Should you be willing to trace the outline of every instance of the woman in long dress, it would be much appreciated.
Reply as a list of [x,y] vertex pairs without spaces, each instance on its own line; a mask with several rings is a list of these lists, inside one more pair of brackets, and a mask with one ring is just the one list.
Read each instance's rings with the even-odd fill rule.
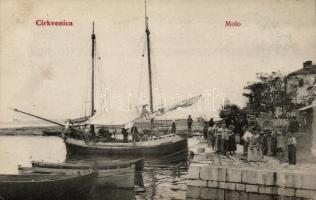
[[229,130],[229,137],[228,146],[228,150],[231,155],[234,154],[235,154],[235,152],[237,149],[235,137],[235,135],[233,131],[234,130],[234,126],[232,124],[229,128],[230,132]]
[[296,163],[296,138],[291,134],[293,133],[290,133],[288,141],[288,154],[289,164],[291,165],[295,165]]
[[224,122],[222,125],[223,129],[221,138],[222,140],[222,151],[225,156],[227,152],[228,152],[229,144],[229,131],[226,127],[226,125]]
[[223,131],[221,123],[220,124],[219,122],[218,127],[215,132],[216,141],[215,143],[216,153],[221,153],[223,151],[222,146],[222,133]]

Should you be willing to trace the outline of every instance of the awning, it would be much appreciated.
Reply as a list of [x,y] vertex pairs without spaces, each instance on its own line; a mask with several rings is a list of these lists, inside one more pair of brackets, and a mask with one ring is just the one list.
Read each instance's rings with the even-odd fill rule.
[[97,113],[89,119],[86,123],[87,124],[101,125],[108,126],[123,126],[132,121],[139,116],[134,112],[127,110],[107,110],[109,111]]
[[312,103],[311,105],[306,106],[299,109],[297,110],[301,111],[304,111],[311,108],[316,107],[316,103]]

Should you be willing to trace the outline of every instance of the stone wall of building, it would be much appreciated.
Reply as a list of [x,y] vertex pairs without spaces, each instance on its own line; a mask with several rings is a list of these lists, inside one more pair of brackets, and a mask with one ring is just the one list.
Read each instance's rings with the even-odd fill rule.
[[303,75],[298,75],[289,77],[287,80],[287,93],[293,94],[291,98],[292,98],[292,102],[296,104],[305,104],[311,97],[315,95],[316,83],[316,75],[314,74],[301,74]]

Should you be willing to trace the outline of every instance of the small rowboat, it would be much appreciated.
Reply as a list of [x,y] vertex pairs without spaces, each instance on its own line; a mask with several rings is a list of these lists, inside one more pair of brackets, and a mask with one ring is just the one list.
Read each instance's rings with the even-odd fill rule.
[[0,199],[9,200],[57,200],[82,199],[87,199],[96,182],[98,174],[97,172],[85,171],[80,171],[80,173],[72,174],[30,174],[8,175],[0,175]]
[[62,163],[52,163],[36,162],[32,162],[32,167],[19,167],[19,170],[23,173],[65,173],[67,174],[76,173],[77,170],[81,170],[92,169],[98,170],[99,173],[97,183],[97,187],[118,188],[134,188],[135,184],[135,169],[137,169],[137,173],[141,173],[138,170],[143,168],[143,159],[135,159],[137,160],[115,162],[95,163],[96,164],[74,162],[74,161]]

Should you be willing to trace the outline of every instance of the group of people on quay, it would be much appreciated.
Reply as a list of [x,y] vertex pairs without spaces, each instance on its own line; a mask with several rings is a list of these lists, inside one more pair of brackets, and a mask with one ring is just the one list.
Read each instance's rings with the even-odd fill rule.
[[227,128],[227,124],[224,120],[220,121],[214,122],[213,118],[211,118],[210,121],[205,121],[204,124],[203,131],[203,135],[204,139],[208,141],[208,143],[216,153],[227,155],[225,154],[230,154],[232,155],[236,153],[237,147],[235,136],[235,129],[234,125],[230,124]]
[[205,121],[203,127],[203,138],[207,140],[208,144],[217,154],[230,155],[234,155],[237,149],[237,144],[243,145],[243,155],[247,157],[249,161],[260,161],[263,159],[263,155],[268,156],[272,156],[281,159],[288,158],[289,164],[294,165],[296,164],[296,139],[293,133],[298,132],[299,124],[295,119],[290,120],[288,127],[281,129],[276,129],[261,127],[256,123],[248,122],[247,116],[243,116],[234,121],[226,120],[214,121],[212,117],[209,121]]
[[280,158],[286,157],[288,155],[289,164],[296,165],[296,139],[291,131],[281,130],[262,129],[255,126],[251,126],[246,129],[245,133],[242,138],[243,144],[243,154],[246,155],[250,151],[256,151],[260,154],[268,156],[272,156]]

